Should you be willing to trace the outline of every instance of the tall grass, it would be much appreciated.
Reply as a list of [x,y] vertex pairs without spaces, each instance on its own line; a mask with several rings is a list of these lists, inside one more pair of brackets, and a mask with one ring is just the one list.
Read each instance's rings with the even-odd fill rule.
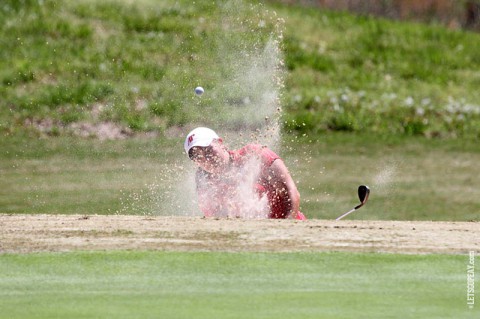
[[281,8],[281,12],[288,16],[286,31],[286,63],[290,71],[287,83],[288,91],[285,95],[285,104],[288,110],[288,127],[303,132],[316,133],[327,130],[362,131],[397,134],[454,137],[479,137],[480,111],[479,92],[476,88],[480,82],[479,65],[480,35],[473,33],[449,29],[439,26],[398,22],[361,16],[355,17],[348,14],[306,9],[288,10]]
[[[398,22],[315,9],[274,4],[252,5],[238,0],[220,3],[180,1],[133,1],[5,0],[0,7],[0,95],[0,133],[5,134],[26,131],[69,135],[71,123],[87,122],[92,123],[111,122],[138,132],[162,132],[170,127],[199,123],[215,126],[229,120],[229,113],[223,110],[236,110],[248,97],[249,86],[241,84],[231,68],[265,49],[270,38],[284,35],[282,43],[286,73],[285,87],[277,86],[281,90],[286,131],[295,131],[312,136],[327,131],[342,131],[450,137],[480,137],[479,74],[480,35],[462,31],[452,31],[440,26]],[[194,98],[193,87],[203,85],[207,91],[202,99]],[[40,130],[35,123],[50,123]]]

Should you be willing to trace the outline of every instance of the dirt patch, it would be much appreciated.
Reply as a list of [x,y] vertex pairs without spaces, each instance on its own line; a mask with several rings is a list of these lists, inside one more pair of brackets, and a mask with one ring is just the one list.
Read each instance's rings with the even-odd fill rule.
[[129,128],[113,122],[101,122],[93,124],[88,122],[75,122],[66,125],[60,121],[47,118],[48,119],[29,119],[25,120],[24,125],[27,127],[31,127],[43,136],[53,136],[63,134],[68,134],[85,138],[97,138],[100,140],[121,140],[126,139],[135,135],[135,133]]
[[364,252],[413,253],[445,253],[462,254],[471,251],[480,251],[480,222],[358,221],[349,221],[311,220],[305,221],[281,220],[208,219],[197,217],[154,217],[118,215],[112,216],[95,215],[91,216],[70,215],[0,215],[0,253],[22,253],[47,251],[98,250],[155,250],[178,251],[267,251],[276,252],[299,251],[341,251]]

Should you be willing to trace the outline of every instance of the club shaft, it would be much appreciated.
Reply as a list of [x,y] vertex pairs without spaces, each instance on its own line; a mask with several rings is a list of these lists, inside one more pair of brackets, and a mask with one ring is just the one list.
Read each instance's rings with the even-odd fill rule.
[[345,213],[337,218],[336,217],[336,221],[337,221],[348,215],[356,210],[356,208],[353,208],[353,209]]

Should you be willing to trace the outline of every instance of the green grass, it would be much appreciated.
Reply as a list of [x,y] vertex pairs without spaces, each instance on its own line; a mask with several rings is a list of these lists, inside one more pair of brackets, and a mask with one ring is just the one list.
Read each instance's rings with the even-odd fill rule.
[[[431,137],[476,138],[480,136],[479,86],[480,82],[480,34],[448,29],[441,26],[392,21],[297,6],[287,6],[269,2],[262,6],[236,0],[225,2],[157,1],[149,0],[137,1],[113,0],[98,2],[90,0],[30,0],[24,1],[6,0],[0,10],[0,45],[0,133],[5,134],[27,131],[39,134],[35,123],[50,123],[44,131],[47,135],[71,135],[71,123],[110,121],[139,132],[150,131],[162,132],[170,127],[196,123],[237,128],[256,121],[243,117],[253,117],[268,104],[263,93],[276,93],[282,100],[286,128],[315,136],[325,131],[371,132],[382,134],[422,135]],[[193,87],[203,84],[207,93],[200,99],[193,97]],[[281,60],[285,61],[285,74],[277,69]],[[286,81],[283,88],[279,82],[283,77]]]
[[469,309],[466,303],[466,265],[469,256],[447,255],[410,255],[327,253],[196,253],[145,252],[77,252],[73,253],[44,253],[21,255],[0,255],[0,318],[169,318],[474,318],[479,309]]
[[[119,212],[129,214],[142,214],[161,213],[163,212],[152,204],[168,190],[156,187],[143,196],[138,197],[161,178],[172,180],[179,169],[170,166],[173,162],[173,152],[178,151],[172,141],[153,139],[142,140],[108,141],[102,142],[90,139],[61,138],[55,139],[35,140],[19,138],[7,138],[1,141],[3,152],[0,167],[2,174],[0,200],[2,213],[95,214],[113,214]],[[174,212],[168,210],[165,214]]]
[[286,149],[284,154],[300,190],[302,199],[302,208],[310,217],[333,219],[357,205],[356,189],[359,184],[368,184],[372,190],[368,204],[349,218],[371,220],[477,220],[480,209],[480,185],[474,177],[477,171],[475,162],[480,160],[479,149],[475,141],[460,143],[453,141],[447,141],[412,138],[341,134],[336,133],[321,136],[317,143],[309,143],[305,140]]
[[277,7],[286,20],[286,63],[290,71],[287,78],[287,93],[285,97],[291,128],[312,134],[326,130],[386,132],[398,134],[436,136],[478,136],[476,129],[479,111],[477,87],[480,79],[477,69],[480,62],[476,53],[480,49],[479,34],[449,30],[440,26],[415,24],[361,16],[356,17],[346,13],[334,13],[326,11],[285,7]]
[[[283,108],[282,121],[285,144],[279,151],[297,180],[302,197],[302,209],[310,218],[332,218],[356,205],[355,191],[358,184],[369,184],[373,190],[370,203],[352,218],[408,220],[478,220],[480,189],[478,174],[480,123],[479,63],[480,34],[451,30],[435,25],[423,25],[278,4],[251,5],[240,0],[217,3],[184,1],[122,0],[96,1],[6,0],[0,9],[0,129],[0,213],[196,214],[191,173],[194,169],[181,152],[182,140],[166,137],[181,128],[184,135],[190,126],[205,124],[220,132],[239,130],[245,134],[242,143],[247,143],[249,132],[265,124],[265,114],[271,116],[279,97]],[[136,132],[156,132],[159,139],[133,139],[125,141],[103,141],[77,138],[73,124],[112,122]],[[193,96],[193,87],[203,85],[207,92],[200,98]],[[284,60],[285,73],[277,68]]]
[[[301,209],[310,218],[333,219],[357,204],[356,189],[359,184],[368,184],[372,191],[368,204],[349,218],[354,219],[415,220],[453,220],[460,221],[477,220],[480,209],[480,185],[475,173],[480,157],[480,148],[475,141],[460,143],[454,140],[443,141],[409,137],[390,137],[381,139],[372,135],[324,134],[319,140],[309,143],[308,139],[286,139],[278,153],[283,157],[295,180],[301,194]],[[100,141],[93,139],[60,138],[32,140],[19,137],[11,137],[0,140],[0,170],[3,176],[0,180],[0,213],[97,214],[199,215],[194,188],[194,166],[183,153],[183,139],[132,139],[120,141]]]

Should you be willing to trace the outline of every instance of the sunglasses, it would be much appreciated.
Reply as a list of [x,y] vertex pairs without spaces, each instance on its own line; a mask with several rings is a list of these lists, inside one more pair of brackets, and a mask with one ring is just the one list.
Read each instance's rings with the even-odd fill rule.
[[189,151],[188,155],[191,160],[195,161],[204,158],[209,159],[213,157],[214,153],[213,148],[210,146],[206,147],[202,147],[196,146],[192,148]]

